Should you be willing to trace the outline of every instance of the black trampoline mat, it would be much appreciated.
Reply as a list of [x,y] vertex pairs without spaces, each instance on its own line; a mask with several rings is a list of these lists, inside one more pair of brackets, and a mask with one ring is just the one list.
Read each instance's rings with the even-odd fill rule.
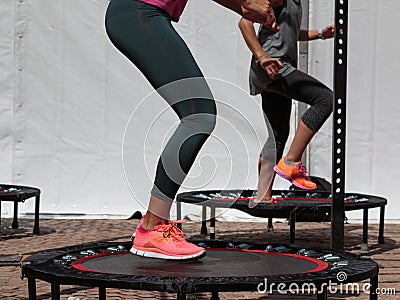
[[225,250],[207,250],[207,255],[200,260],[183,262],[181,261],[170,261],[141,257],[130,253],[126,253],[88,257],[73,263],[74,267],[81,270],[92,272],[111,274],[153,276],[176,277],[193,277],[197,278],[212,277],[235,277],[285,275],[320,271],[328,267],[328,264],[322,261],[298,255],[289,254],[249,251]]

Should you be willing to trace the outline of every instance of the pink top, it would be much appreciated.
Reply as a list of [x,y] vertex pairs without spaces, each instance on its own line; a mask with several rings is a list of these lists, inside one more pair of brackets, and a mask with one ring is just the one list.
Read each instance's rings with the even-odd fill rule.
[[183,11],[188,0],[138,0],[158,7],[164,10],[171,16],[173,20],[177,22],[179,19]]

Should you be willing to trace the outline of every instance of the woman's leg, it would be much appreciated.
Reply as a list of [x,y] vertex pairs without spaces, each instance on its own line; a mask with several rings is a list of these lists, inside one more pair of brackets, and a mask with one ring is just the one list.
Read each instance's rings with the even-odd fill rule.
[[[311,106],[302,116],[289,150],[284,160],[281,160],[275,170],[282,176],[292,181],[296,185],[302,188],[311,189],[315,188],[315,184],[310,181],[307,176],[304,167],[299,163],[302,155],[310,141],[315,134],[321,127],[332,112],[333,102],[333,92],[321,82],[303,72],[297,70],[282,78],[270,85],[269,90],[279,94],[302,102]],[[293,174],[289,174],[291,169],[293,169]]]
[[316,133],[317,132],[312,130],[301,120],[300,120],[294,137],[289,149],[288,153],[286,155],[286,160],[294,162],[301,161],[301,158],[305,150],[312,138]]
[[310,107],[302,116],[289,152],[291,158],[295,161],[299,161],[306,147],[313,136],[322,126],[332,112],[333,104],[333,92],[326,86],[318,80],[303,72],[296,70],[280,80],[275,84],[271,85],[272,90],[282,95],[310,105]]
[[262,107],[268,128],[270,125],[268,140],[265,145],[259,159],[259,175],[258,186],[257,201],[264,200],[270,200],[272,196],[272,188],[274,177],[274,173],[273,168],[282,156],[289,135],[290,127],[290,118],[292,103],[291,99],[287,97],[271,92],[265,91],[261,93],[262,101]]
[[165,147],[157,165],[156,175],[147,214],[142,223],[142,229],[150,229],[156,226],[169,223],[169,211],[177,191],[193,163],[200,149],[214,128],[216,119],[216,105],[211,92],[199,68],[185,43],[171,25],[169,16],[159,8],[134,0],[111,1],[106,18],[106,28],[110,39],[114,44],[131,62],[135,64],[153,86],[177,114],[181,121]]

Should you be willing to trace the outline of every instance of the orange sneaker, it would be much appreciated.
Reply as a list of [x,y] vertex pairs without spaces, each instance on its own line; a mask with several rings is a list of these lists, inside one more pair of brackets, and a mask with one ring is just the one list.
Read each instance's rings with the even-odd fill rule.
[[140,256],[171,260],[186,260],[204,257],[206,254],[206,250],[193,244],[188,242],[183,238],[184,234],[177,226],[176,224],[181,222],[170,222],[167,224],[158,225],[148,231],[141,226],[142,220],[136,230],[133,245],[130,251],[132,253]]
[[275,172],[282,177],[290,181],[294,185],[302,189],[309,190],[316,189],[316,184],[310,180],[307,174],[306,168],[301,162],[297,162],[292,165],[285,164],[285,158],[281,158],[277,165],[274,168]]

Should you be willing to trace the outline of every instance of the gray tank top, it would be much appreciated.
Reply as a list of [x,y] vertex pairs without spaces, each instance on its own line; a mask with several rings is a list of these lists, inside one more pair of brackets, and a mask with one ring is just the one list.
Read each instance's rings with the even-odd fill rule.
[[[297,68],[298,52],[298,48],[297,43],[300,30],[302,14],[301,0],[285,0],[283,8],[279,16],[276,16],[280,28],[280,32],[275,32],[263,25],[260,26],[258,33],[258,39],[263,48],[264,52],[270,57],[279,58],[283,64],[283,68],[278,73],[275,77],[275,80],[281,77],[289,74]],[[268,75],[266,71],[262,69],[260,65],[256,63],[256,59],[253,55],[251,62],[249,78],[250,88],[250,93],[254,95],[258,94],[265,90],[273,81]]]

